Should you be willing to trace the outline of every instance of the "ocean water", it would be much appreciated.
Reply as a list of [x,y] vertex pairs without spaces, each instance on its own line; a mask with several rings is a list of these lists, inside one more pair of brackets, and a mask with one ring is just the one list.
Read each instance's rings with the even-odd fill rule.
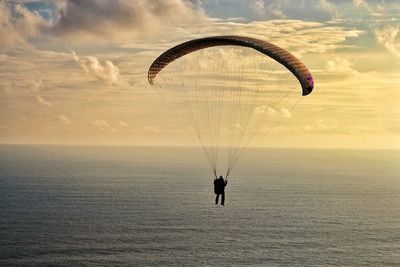
[[226,206],[215,205],[212,181],[205,159],[198,148],[97,147],[61,146],[27,146],[1,145],[0,150],[0,266],[254,266],[400,266],[400,152],[393,150],[250,149],[244,156],[230,178],[226,191]]

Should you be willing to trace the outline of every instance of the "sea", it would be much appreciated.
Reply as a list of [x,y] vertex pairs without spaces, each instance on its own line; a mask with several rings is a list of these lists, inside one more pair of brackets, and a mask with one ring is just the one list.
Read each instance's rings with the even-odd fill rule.
[[195,147],[74,146],[12,145],[0,145],[0,266],[400,266],[400,150],[358,150],[251,148],[247,150],[231,174],[227,185],[225,206],[215,205],[212,174],[200,149]]

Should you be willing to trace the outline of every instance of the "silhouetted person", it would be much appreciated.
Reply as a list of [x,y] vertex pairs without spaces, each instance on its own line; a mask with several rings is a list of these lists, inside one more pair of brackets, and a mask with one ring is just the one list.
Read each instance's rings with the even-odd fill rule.
[[218,204],[219,195],[222,195],[221,201],[221,205],[224,205],[225,197],[224,189],[227,184],[227,180],[224,180],[223,176],[218,177],[220,178],[214,180],[214,191],[216,195],[215,204]]

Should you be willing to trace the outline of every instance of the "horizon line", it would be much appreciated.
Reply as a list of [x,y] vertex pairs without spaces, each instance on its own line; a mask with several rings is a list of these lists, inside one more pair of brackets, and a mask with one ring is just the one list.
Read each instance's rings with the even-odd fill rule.
[[[74,144],[58,143],[1,143],[0,141],[0,146],[48,146],[79,147],[77,146],[86,147],[130,147],[153,148],[196,148],[200,149],[203,147],[199,145],[180,145],[154,144],[156,145],[150,144],[84,144],[78,143]],[[341,150],[400,150],[400,147],[345,147],[344,146],[340,147],[318,146],[313,147],[309,146],[308,147],[304,146],[249,146],[244,149],[297,149],[334,150],[334,149]],[[227,146],[221,147],[222,148],[230,148]]]

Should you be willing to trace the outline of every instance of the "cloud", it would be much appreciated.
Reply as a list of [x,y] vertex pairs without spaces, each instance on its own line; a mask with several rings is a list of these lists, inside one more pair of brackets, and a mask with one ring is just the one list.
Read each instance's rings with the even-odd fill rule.
[[56,118],[59,120],[59,121],[65,124],[71,124],[72,122],[70,119],[65,116],[61,114]]
[[342,74],[350,75],[351,74],[356,74],[359,72],[352,68],[353,65],[355,65],[348,60],[344,58],[338,57],[335,58],[327,61],[325,68],[326,71],[331,73]]
[[[312,20],[325,20],[335,18],[339,16],[338,8],[336,6],[331,0],[306,0],[298,1],[294,4],[294,0],[236,0],[239,10],[242,4],[246,3],[252,12],[254,14],[259,17],[267,17],[270,19],[284,19],[286,18]],[[218,7],[224,5],[223,1],[214,0],[214,4]],[[248,18],[248,14],[242,11],[242,16]],[[223,15],[231,11],[225,9],[225,13],[221,14]],[[225,0],[227,2],[234,2],[231,0],[231,1]],[[208,3],[213,1],[209,0]],[[235,10],[237,14],[236,8]]]
[[44,0],[8,0],[8,2],[15,3],[30,3],[41,2]]
[[158,127],[151,125],[146,125],[148,126],[144,126],[143,129],[144,130],[149,132],[158,133],[160,132],[160,129]]
[[281,108],[280,111],[281,115],[285,118],[292,118],[292,114],[289,110],[285,108]]
[[399,26],[387,26],[381,29],[376,29],[374,32],[375,38],[379,44],[383,45],[387,50],[393,54],[398,57],[400,57],[400,41],[398,40],[399,32]]
[[276,117],[285,118],[292,118],[293,115],[292,114],[288,109],[284,108],[283,107],[279,109],[279,112],[277,109],[267,106],[263,105],[265,106],[259,106],[255,108],[254,113],[259,115],[266,114],[266,116],[270,117],[271,118],[278,118]]
[[[295,5],[293,0],[264,0],[255,2],[262,2],[262,4],[266,6],[264,13],[266,13],[267,17],[274,19],[280,18],[280,19],[284,18],[303,19],[309,20],[318,19],[318,20],[325,19],[329,19],[338,17],[338,9],[331,1],[327,0],[308,0],[296,1]],[[255,5],[253,1],[252,6],[253,12]],[[261,4],[256,5],[261,7]]]
[[272,18],[277,18],[281,19],[286,18],[286,16],[283,11],[283,6],[284,2],[275,0],[270,3],[267,8],[269,17]]
[[264,0],[253,0],[252,3],[251,8],[252,10],[256,15],[261,17],[264,16],[265,12],[265,9]]
[[388,0],[352,0],[353,4],[358,10],[358,12],[353,12],[354,16],[360,15],[364,18],[368,15],[368,21],[373,22],[368,25],[374,27],[376,25],[374,22],[394,21],[398,21],[400,13],[400,6],[398,1]]
[[279,109],[279,112],[277,109],[267,106],[258,106],[260,107],[256,107],[254,113],[257,114],[266,114],[267,116],[272,118],[275,117],[280,116],[278,117],[291,118],[292,116],[292,114],[288,109],[284,108],[283,107]]
[[72,37],[72,38],[86,36],[92,38],[98,38],[98,37],[110,39],[110,37],[127,37],[138,36],[142,37],[151,36],[167,26],[175,26],[194,22],[205,18],[203,11],[189,1],[183,0],[123,0],[115,1],[93,0],[66,0],[58,4],[59,14],[59,19],[53,28],[53,32],[58,35]]
[[94,56],[88,56],[84,58],[80,58],[75,52],[72,52],[74,59],[79,66],[88,74],[93,76],[99,80],[111,85],[120,85],[124,83],[123,79],[120,75],[120,71],[118,67],[113,64],[110,60],[106,60],[103,64]]
[[7,94],[11,93],[11,91],[12,83],[8,80],[2,80],[4,81],[0,81],[0,90],[2,89],[5,94]]
[[357,7],[364,6],[368,6],[368,4],[364,1],[366,0],[353,0],[353,5],[355,5]]
[[[34,1],[1,0],[0,5],[0,46],[29,45],[34,38],[41,40],[45,39],[49,43],[54,42],[53,37],[58,37],[67,41],[69,43],[86,43],[100,40],[108,42],[120,43],[124,40],[142,39],[153,37],[159,38],[159,34],[170,35],[172,31],[178,31],[188,25],[197,25],[199,21],[208,22],[207,17],[199,5],[187,0],[120,0],[116,1],[108,0],[65,0],[59,1],[53,0],[43,1],[57,10],[45,9],[31,10],[24,4]],[[48,18],[46,12],[53,12],[59,16]]]
[[103,131],[116,132],[116,131],[107,121],[103,120],[95,120],[91,122],[92,125]]
[[365,125],[360,124],[348,125],[330,124],[319,122],[308,124],[302,124],[295,126],[282,126],[270,127],[266,126],[259,130],[261,133],[284,134],[347,134],[352,135],[369,134],[373,134],[385,132],[389,131],[388,129],[380,128],[380,129],[373,127]]
[[132,126],[130,124],[123,121],[119,121],[118,124],[123,127],[126,127],[127,128]]
[[267,114],[268,117],[276,117],[278,114],[278,112],[273,108],[269,106],[263,105],[264,106],[259,106],[254,109],[254,113],[257,114]]
[[28,45],[28,40],[40,34],[41,29],[47,26],[48,24],[38,13],[31,11],[23,6],[19,4],[12,4],[6,1],[0,1],[0,46],[4,46],[9,47],[15,46]]
[[65,116],[61,114],[56,118],[59,120],[59,121],[65,124],[70,124],[72,123],[70,119],[69,119]]
[[33,80],[31,84],[30,90],[33,92],[38,92],[40,89],[42,85],[42,81],[40,80]]
[[373,12],[371,8],[369,7],[368,3],[364,0],[353,0],[353,5],[357,7],[362,7],[366,9],[370,12],[372,13]]
[[44,106],[51,107],[52,105],[52,104],[44,99],[40,96],[36,96],[36,99],[38,103]]
[[338,11],[335,5],[333,5],[330,1],[326,0],[319,0],[319,4],[320,4],[322,10],[326,11],[327,13],[331,15],[332,18],[334,18],[338,17]]
[[236,22],[215,22],[212,26],[202,28],[197,37],[208,35],[224,35],[228,30],[233,34],[250,36],[266,40],[270,40],[275,44],[289,50],[297,56],[300,56],[305,53],[310,52],[313,54],[318,53],[325,53],[338,49],[355,47],[355,45],[346,44],[346,41],[351,38],[357,38],[366,32],[355,28],[344,26],[312,21],[284,19],[276,19],[274,20],[254,21],[246,23]]

